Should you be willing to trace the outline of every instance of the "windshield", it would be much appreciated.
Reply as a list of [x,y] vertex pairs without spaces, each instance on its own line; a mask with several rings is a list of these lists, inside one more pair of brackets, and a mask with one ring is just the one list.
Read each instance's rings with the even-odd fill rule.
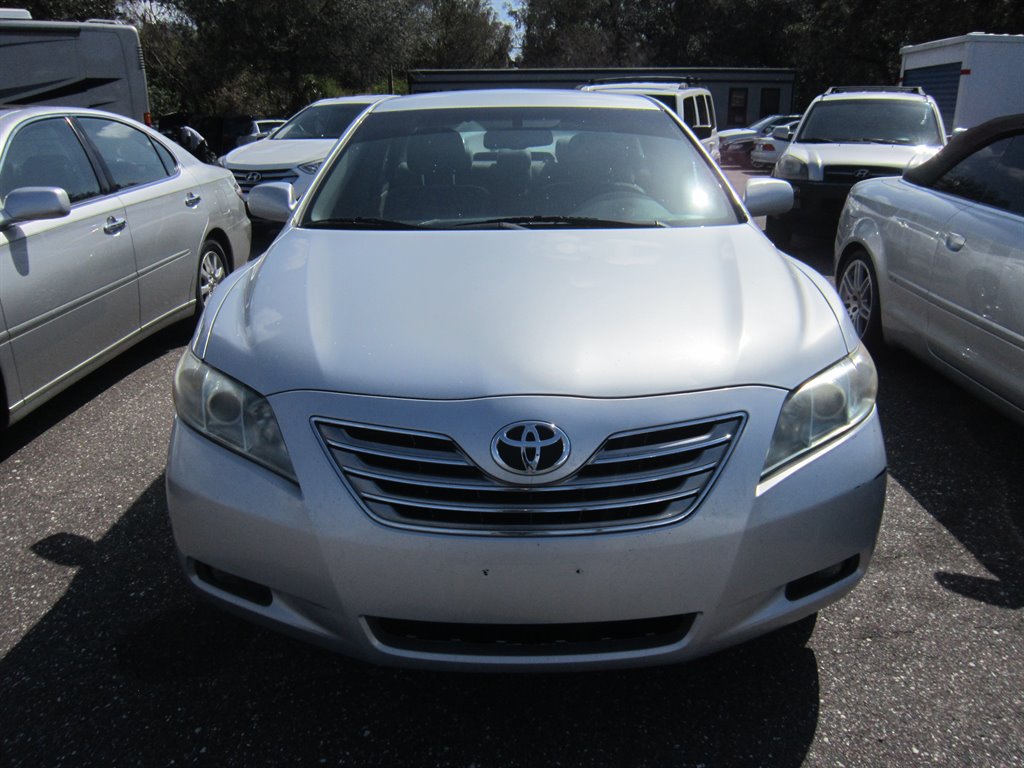
[[810,109],[796,142],[805,143],[877,143],[911,145],[941,145],[942,139],[934,111],[928,103],[878,99],[851,99],[819,102]]
[[274,140],[293,139],[338,139],[355,119],[369,105],[365,103],[343,103],[337,104],[313,105],[301,111],[294,116],[270,138]]
[[300,226],[325,227],[444,228],[455,227],[504,228],[570,226],[691,226],[736,224],[740,215],[719,178],[673,119],[660,110],[543,107],[478,108],[370,113],[326,171]]
[[782,115],[771,115],[761,119],[754,123],[748,126],[748,130],[758,131],[758,132],[767,127],[779,119]]

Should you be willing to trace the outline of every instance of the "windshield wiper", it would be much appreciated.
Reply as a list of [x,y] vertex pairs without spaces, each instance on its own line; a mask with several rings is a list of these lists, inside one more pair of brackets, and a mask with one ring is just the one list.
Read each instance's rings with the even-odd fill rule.
[[517,228],[527,228],[553,226],[563,226],[573,228],[638,228],[669,227],[664,223],[656,220],[642,222],[613,220],[594,217],[547,215],[536,215],[534,216],[524,216],[504,217],[478,221],[455,224],[452,228],[501,228],[511,226]]
[[340,218],[328,218],[305,222],[300,227],[318,229],[393,229],[397,230],[420,229],[420,225],[400,221],[369,217],[342,217]]

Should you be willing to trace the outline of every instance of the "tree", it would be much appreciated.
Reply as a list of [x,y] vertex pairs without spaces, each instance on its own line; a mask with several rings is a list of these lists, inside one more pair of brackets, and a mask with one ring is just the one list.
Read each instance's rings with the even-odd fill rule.
[[434,0],[427,4],[427,19],[422,40],[415,59],[416,66],[434,68],[507,67],[512,47],[512,28],[499,20],[485,0]]
[[15,5],[23,7],[30,11],[34,19],[43,20],[84,21],[91,18],[114,19],[120,17],[117,11],[119,4],[116,0],[23,0]]

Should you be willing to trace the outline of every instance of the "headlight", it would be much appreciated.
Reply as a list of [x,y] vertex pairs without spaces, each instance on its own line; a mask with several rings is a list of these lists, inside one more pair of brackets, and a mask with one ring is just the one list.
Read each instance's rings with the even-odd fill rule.
[[321,166],[323,161],[318,161],[304,164],[298,166],[300,170],[306,173],[311,174],[315,174]]
[[254,461],[296,483],[294,470],[275,416],[269,402],[255,391],[203,363],[190,350],[186,350],[176,370],[173,383],[173,396],[178,416],[188,425],[212,440]]
[[790,393],[782,406],[761,477],[773,472],[830,440],[861,422],[871,413],[877,395],[877,375],[874,363],[862,345],[853,353],[825,371],[817,375]]
[[786,154],[777,162],[773,175],[779,178],[788,179],[808,179],[808,167],[805,162],[791,155]]

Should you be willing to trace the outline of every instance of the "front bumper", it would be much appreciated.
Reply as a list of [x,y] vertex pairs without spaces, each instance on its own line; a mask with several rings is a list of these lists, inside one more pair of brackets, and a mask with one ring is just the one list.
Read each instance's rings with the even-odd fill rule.
[[[546,397],[516,397],[469,401],[405,401],[296,391],[271,397],[301,483],[298,487],[203,438],[178,421],[172,435],[167,473],[168,503],[177,546],[191,586],[231,611],[357,658],[393,665],[485,669],[620,667],[677,662],[702,655],[795,621],[844,596],[863,576],[874,548],[885,495],[885,460],[877,414],[786,473],[759,485],[759,476],[784,391],[749,386],[741,389],[630,400],[601,401]],[[749,419],[726,466],[697,511],[680,522],[646,530],[574,536],[449,535],[400,530],[372,520],[339,476],[309,422],[315,415],[450,434],[483,467],[488,438],[478,458],[469,447],[519,417],[551,418],[577,439],[581,450],[624,428],[680,422],[742,409]],[[514,625],[528,630],[551,625],[592,626],[671,617],[687,617],[684,632],[659,643],[594,642],[548,649],[503,643],[487,647],[478,642],[420,643],[381,630],[385,623],[431,627],[466,626]],[[842,562],[852,566],[839,579],[807,593],[786,586]],[[259,589],[251,594],[209,574],[227,574]]]

